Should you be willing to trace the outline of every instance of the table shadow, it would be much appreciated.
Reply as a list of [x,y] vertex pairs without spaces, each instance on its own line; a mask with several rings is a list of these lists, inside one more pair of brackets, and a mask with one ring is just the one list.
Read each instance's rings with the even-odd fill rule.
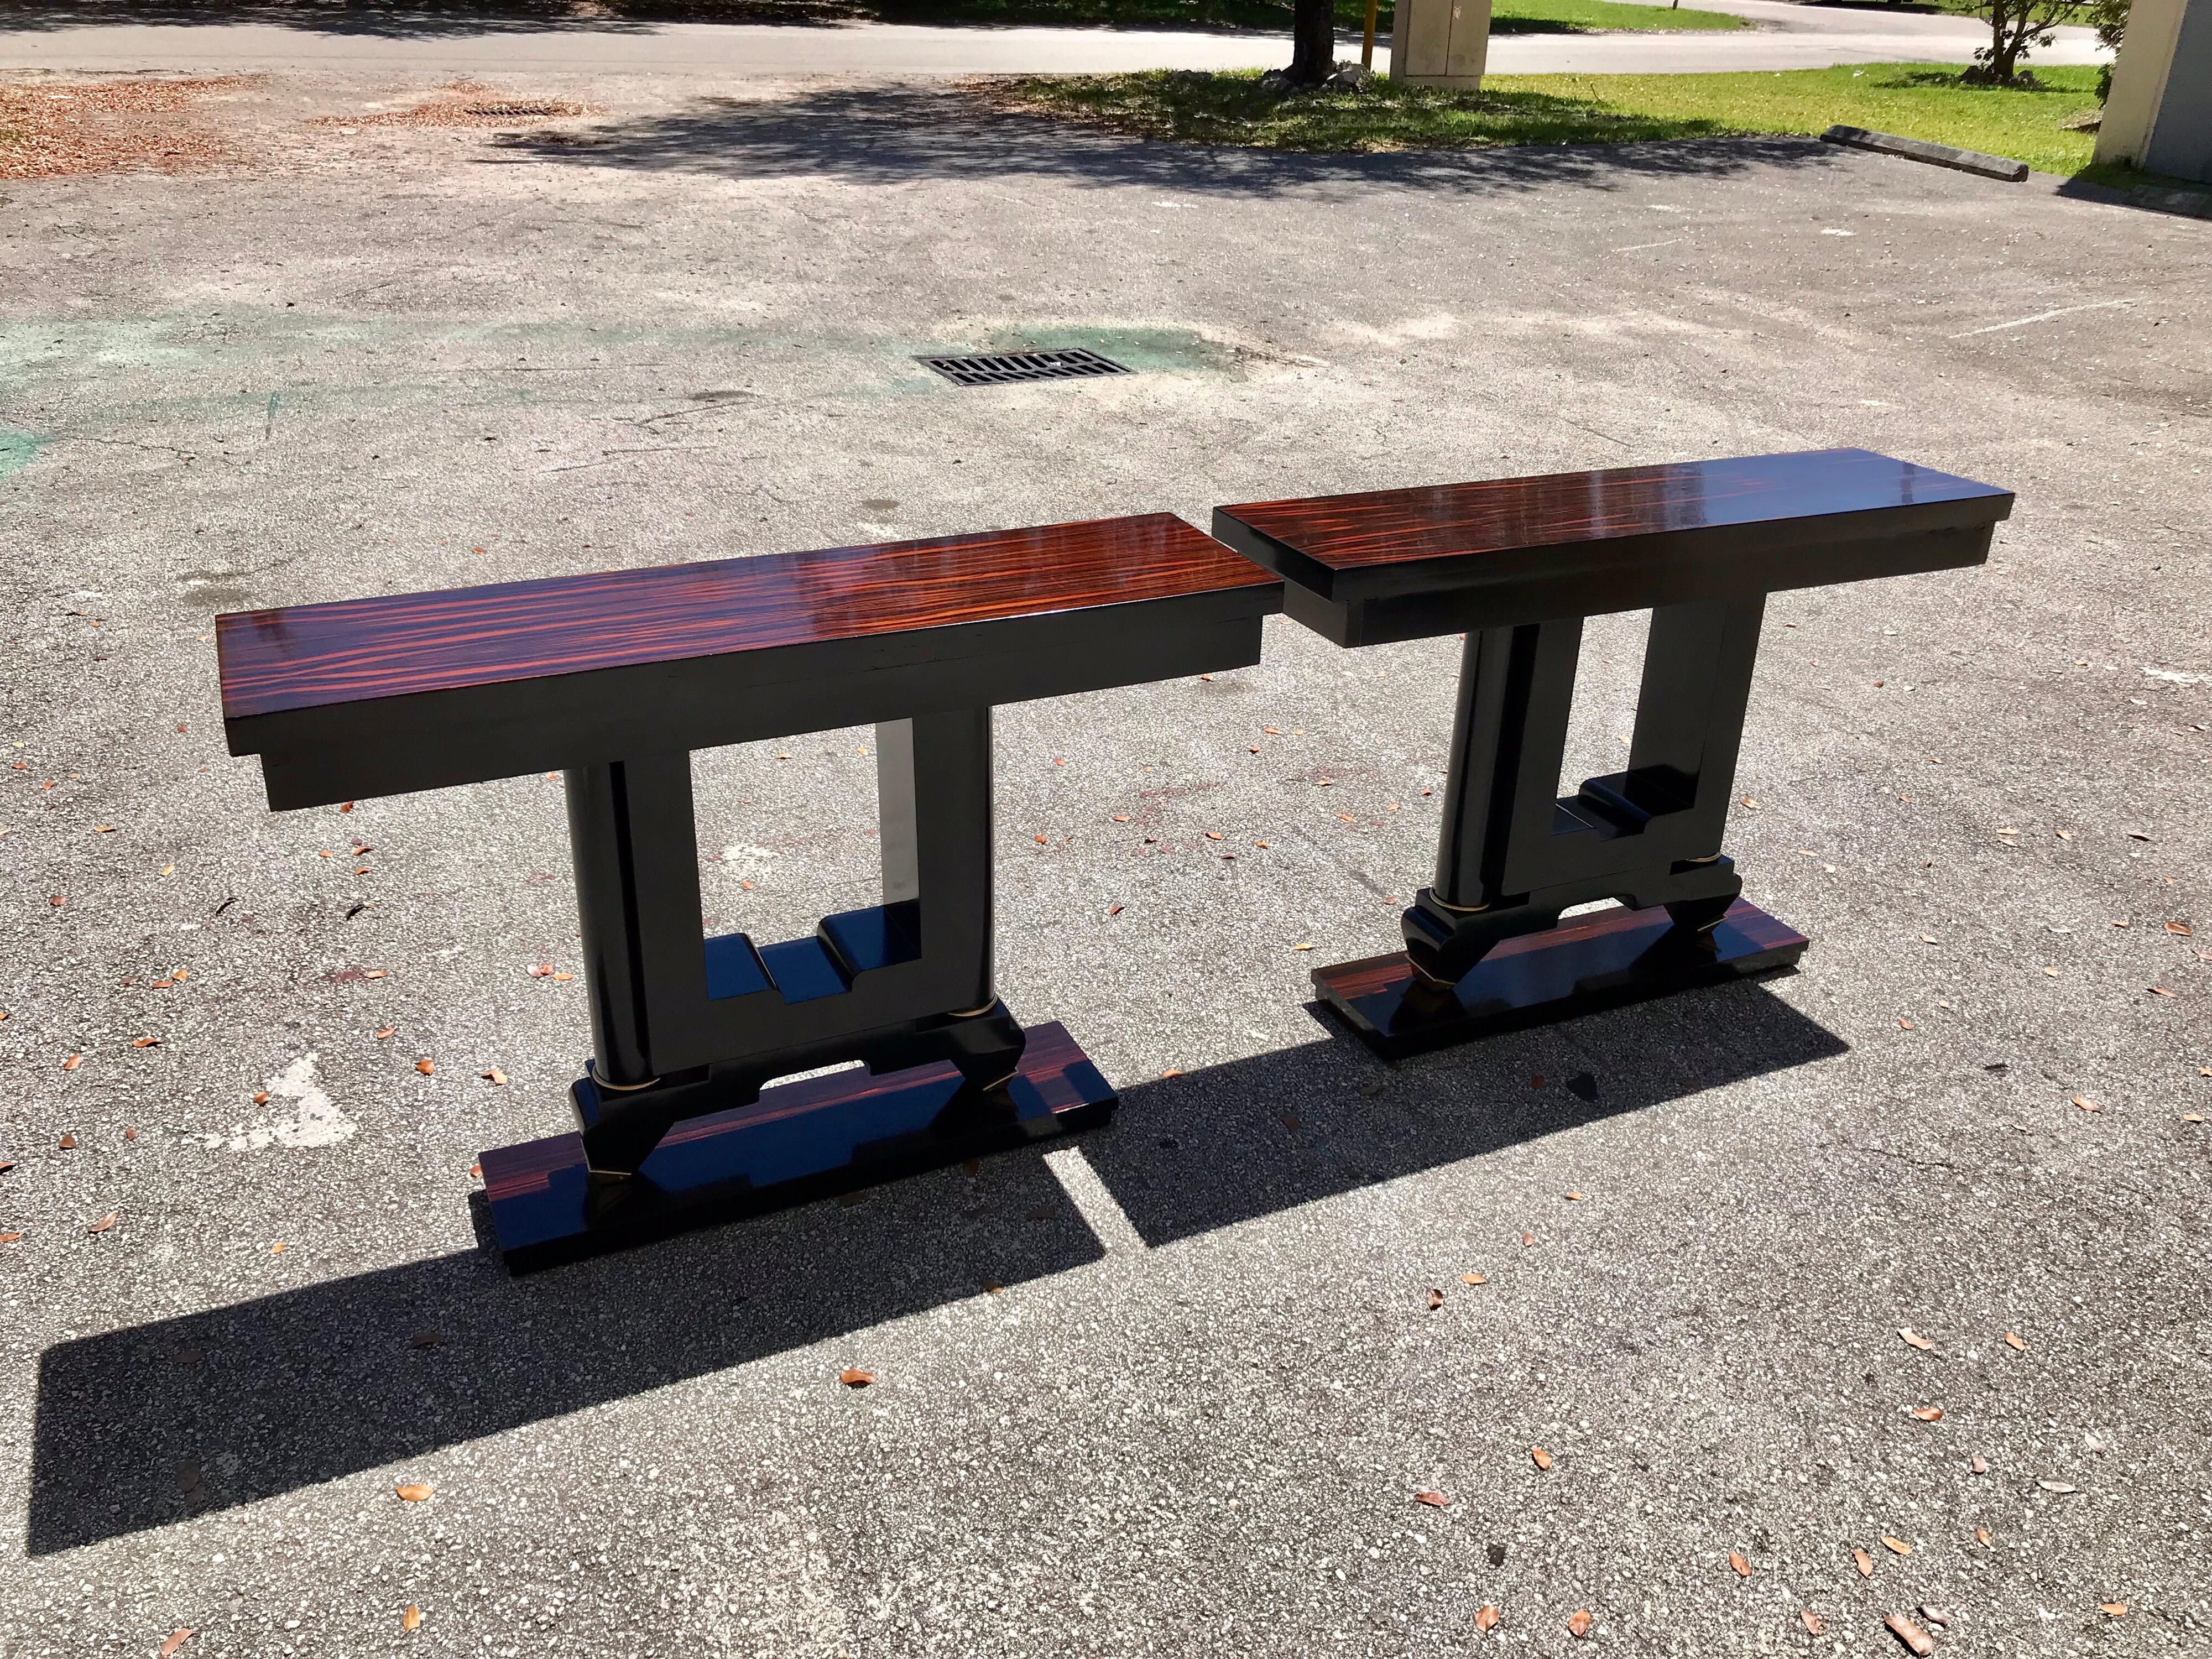
[[[973,1175],[945,1170],[528,1277],[511,1277],[489,1245],[64,1342],[46,1350],[39,1364],[27,1534],[28,1553],[45,1555],[280,1494],[850,1334],[986,1291],[1097,1262],[1104,1249],[1038,1152],[986,1159]],[[1348,1037],[1334,1037],[1126,1089],[1116,1121],[1080,1140],[1085,1156],[1147,1243],[1164,1244],[1845,1052],[1845,1044],[1759,984],[1705,990],[1386,1066]],[[827,1378],[860,1352],[823,1357]]]

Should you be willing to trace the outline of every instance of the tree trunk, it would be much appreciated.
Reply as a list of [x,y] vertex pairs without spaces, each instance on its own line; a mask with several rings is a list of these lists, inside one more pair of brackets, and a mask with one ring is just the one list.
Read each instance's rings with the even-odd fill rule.
[[1990,0],[1987,11],[1992,31],[1991,45],[1977,56],[1981,59],[1979,75],[1970,74],[1966,78],[1984,80],[2000,85],[2012,85],[2018,73],[2018,62],[2033,33],[2033,0]]
[[2011,82],[2015,76],[2017,60],[2022,42],[2016,31],[2016,20],[2005,6],[2001,5],[1992,8],[1993,39],[1987,65],[1991,78],[2001,84]]
[[1333,72],[1334,58],[1334,0],[1294,0],[1294,52],[1287,78],[1300,85],[1317,84]]

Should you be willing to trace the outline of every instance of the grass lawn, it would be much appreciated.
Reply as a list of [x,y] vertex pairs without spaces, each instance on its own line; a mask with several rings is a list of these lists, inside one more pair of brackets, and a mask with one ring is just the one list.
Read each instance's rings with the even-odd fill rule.
[[[1638,4],[1615,3],[1613,0],[1493,0],[1492,33],[1571,33],[1626,30],[1715,30],[1748,27],[1746,21],[1729,14]],[[1351,15],[1347,27],[1356,32],[1364,26],[1364,8],[1349,8],[1340,0],[1339,16]],[[1388,21],[1379,27],[1387,39]],[[1389,7],[1382,8],[1385,20],[1389,15]]]
[[1778,133],[1817,135],[1833,124],[1851,125],[2012,157],[2043,171],[2069,175],[2088,167],[2094,138],[2064,124],[2098,109],[2094,67],[2038,70],[2041,90],[1993,89],[1961,85],[1957,65],[1884,64],[1794,71],[1692,75],[1492,76],[1478,94],[1377,83],[1366,93],[1277,98],[1261,89],[1256,74],[1165,71],[1121,76],[1024,77],[978,83],[981,95],[1001,106],[1089,122],[1143,136],[1189,142],[1324,152],[1623,142]]

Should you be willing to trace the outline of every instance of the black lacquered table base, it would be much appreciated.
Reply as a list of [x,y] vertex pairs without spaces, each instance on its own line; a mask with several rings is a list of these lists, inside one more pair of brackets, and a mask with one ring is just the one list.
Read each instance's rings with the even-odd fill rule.
[[1320,968],[1311,976],[1320,995],[1382,1059],[1394,1060],[1493,1034],[1770,971],[1796,963],[1809,940],[1750,902],[1738,898],[1702,947],[1677,933],[1665,908],[1607,910],[1569,919],[1551,931],[1510,939],[1498,945],[1448,994],[1427,998],[1415,991],[1413,971],[1403,952]]
[[1019,1072],[1006,1089],[1012,1110],[963,1091],[961,1076],[949,1063],[935,1063],[879,1076],[858,1069],[768,1088],[750,1105],[677,1123],[629,1181],[593,1185],[587,1173],[581,1138],[573,1133],[484,1152],[480,1160],[495,1237],[511,1270],[525,1272],[926,1170],[1104,1122],[1117,1102],[1113,1091],[1064,1028],[1054,1022],[1028,1028]]

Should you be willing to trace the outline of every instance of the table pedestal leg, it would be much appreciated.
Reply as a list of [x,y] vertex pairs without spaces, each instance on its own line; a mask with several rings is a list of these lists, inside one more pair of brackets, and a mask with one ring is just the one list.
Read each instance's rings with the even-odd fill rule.
[[[1370,1044],[1394,1054],[1462,1042],[1504,1025],[1529,1024],[1793,963],[1808,941],[1741,898],[1741,881],[1719,848],[1758,641],[1762,598],[1668,605],[1654,611],[1629,765],[1624,773],[1585,781],[1573,797],[1556,797],[1583,623],[1578,617],[1469,633],[1463,656],[1436,879],[1403,915],[1404,953],[1316,969],[1316,988]],[[1561,920],[1566,910],[1608,899],[1620,908]]]

